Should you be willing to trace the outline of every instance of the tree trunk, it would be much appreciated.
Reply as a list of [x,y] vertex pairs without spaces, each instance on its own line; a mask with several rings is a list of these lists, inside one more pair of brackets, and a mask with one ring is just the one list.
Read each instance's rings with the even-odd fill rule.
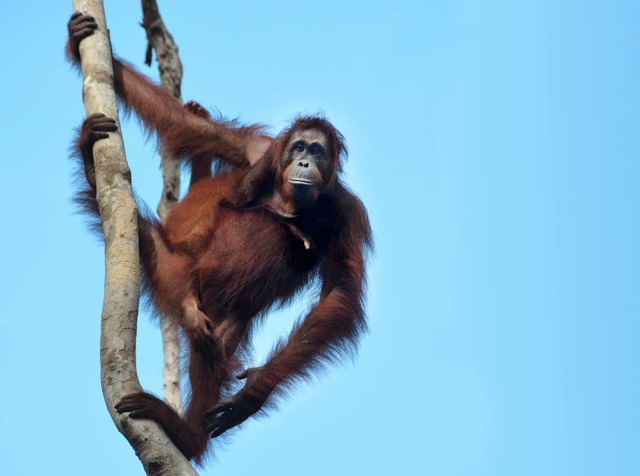
[[[181,102],[181,85],[183,71],[177,48],[161,17],[155,0],[142,0],[143,18],[142,25],[145,29],[148,41],[145,62],[150,67],[152,62],[152,50],[155,50],[162,85],[170,91]],[[168,316],[160,315],[164,360],[163,377],[164,399],[170,405],[181,415],[183,411],[181,395],[180,362],[180,342],[178,329],[173,319]],[[160,218],[163,222],[171,208],[180,200],[180,162],[162,154],[163,190],[157,209]]]
[[[105,292],[102,316],[101,351],[101,377],[103,393],[110,414],[116,425],[133,447],[148,475],[197,475],[194,469],[157,424],[149,420],[136,421],[117,414],[113,407],[124,395],[141,390],[135,367],[135,349],[139,294],[139,261],[137,231],[137,211],[131,189],[130,172],[126,161],[121,133],[111,133],[108,139],[98,141],[94,147],[94,151],[98,201],[102,218],[105,241]],[[93,16],[98,24],[98,30],[80,43],[81,66],[83,79],[83,97],[87,116],[99,112],[118,120],[118,114],[115,94],[113,88],[113,75],[110,44],[107,32],[102,0],[73,0],[74,10]]]

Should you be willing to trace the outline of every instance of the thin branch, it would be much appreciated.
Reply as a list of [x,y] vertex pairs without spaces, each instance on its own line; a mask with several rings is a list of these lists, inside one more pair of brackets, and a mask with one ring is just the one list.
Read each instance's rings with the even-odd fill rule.
[[[156,53],[161,82],[178,100],[182,101],[181,94],[181,86],[183,71],[177,47],[174,42],[160,15],[156,0],[142,0],[143,18],[142,25],[145,29],[148,43],[146,53],[145,63],[151,67],[153,49]],[[163,376],[164,398],[179,414],[183,413],[181,393],[180,364],[180,342],[178,329],[174,321],[167,316],[161,316],[161,327],[164,361]],[[180,162],[162,154],[163,190],[157,209],[160,219],[164,221],[169,211],[178,201],[180,197]]]
[[[101,348],[101,378],[104,397],[110,414],[116,425],[133,447],[148,475],[197,475],[194,469],[157,424],[149,420],[136,421],[117,414],[113,406],[123,395],[142,390],[136,373],[135,350],[139,294],[139,262],[137,232],[137,211],[131,190],[130,173],[125,156],[121,133],[112,133],[108,139],[98,141],[94,147],[95,166],[97,185],[97,198],[102,216],[105,239],[105,291],[102,319]],[[119,116],[113,86],[113,75],[110,44],[107,32],[102,0],[73,0],[74,10],[93,16],[98,24],[97,32],[81,42],[80,47],[84,105],[87,115],[100,112],[117,120]]]

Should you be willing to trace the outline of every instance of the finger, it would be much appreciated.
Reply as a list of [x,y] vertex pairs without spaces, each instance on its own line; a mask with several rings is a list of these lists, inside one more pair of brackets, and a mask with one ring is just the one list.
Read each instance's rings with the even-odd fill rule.
[[128,403],[124,403],[116,405],[116,410],[119,414],[131,412],[135,411],[140,409],[140,405],[132,402]]
[[215,438],[221,435],[226,432],[229,428],[225,427],[219,427],[219,428],[212,432],[210,437],[213,438]]
[[128,416],[133,419],[152,419],[150,412],[144,409],[140,409],[142,410],[138,410],[130,412]]
[[93,127],[93,132],[113,132],[117,131],[117,127],[115,124],[111,123],[105,123],[103,124],[98,124]]
[[217,437],[229,430],[244,422],[246,418],[236,415],[231,414],[227,414],[221,419],[217,421],[217,428],[214,428],[211,432],[211,438]]
[[225,414],[215,419],[209,424],[205,428],[205,432],[210,433],[219,431],[220,429],[224,429],[228,427],[228,423],[227,422],[228,418]]
[[69,35],[77,42],[91,35],[98,29],[98,25],[93,21],[89,21],[81,20],[69,24]]
[[97,28],[97,23],[93,17],[87,16],[83,16],[70,20],[68,24],[71,30],[76,31],[82,28],[87,27],[93,27]]
[[126,396],[122,398],[115,406],[116,409],[119,408],[123,407],[132,403],[135,401],[132,397],[133,396]]
[[81,18],[74,22],[73,23],[74,30],[78,30],[86,28],[97,28],[98,26],[94,19],[90,17],[88,18]]
[[155,398],[143,392],[128,394],[122,397],[116,405],[116,407],[123,405],[131,404],[143,400],[143,399],[148,400]]
[[217,429],[221,427],[221,423],[219,419],[216,419],[204,427],[206,428],[204,429],[205,433],[210,433],[217,430]]
[[232,406],[231,402],[226,401],[218,404],[212,407],[205,412],[205,415],[208,416],[224,412],[231,410]]
[[248,370],[244,370],[244,371],[237,375],[236,374],[236,379],[243,380],[241,379],[246,379],[248,375]]
[[233,419],[228,416],[228,414],[224,416],[217,419],[208,427],[206,431],[210,433],[210,437],[213,438],[219,436],[234,426]]
[[123,399],[114,406],[118,412],[126,412],[138,409],[142,406],[140,401],[135,399]]
[[86,15],[80,12],[75,12],[70,19],[69,23],[73,22],[77,23],[86,22],[95,22],[95,18],[94,17],[90,15]]
[[92,127],[93,131],[104,132],[113,132],[117,130],[117,126],[114,120],[105,120],[103,121],[94,123]]
[[99,140],[108,138],[110,136],[106,133],[102,132],[91,131],[90,136],[91,140],[95,142],[99,141]]
[[92,35],[92,34],[95,30],[95,28],[86,28],[79,31],[75,32],[74,31],[73,37],[74,41],[79,42],[87,37]]

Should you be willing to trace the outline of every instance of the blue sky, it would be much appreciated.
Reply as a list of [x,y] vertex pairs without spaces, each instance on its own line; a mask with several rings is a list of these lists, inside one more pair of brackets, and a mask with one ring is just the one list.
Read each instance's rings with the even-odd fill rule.
[[[640,105],[640,3],[629,1],[583,1],[317,2],[160,2],[161,11],[178,44],[185,70],[182,96],[247,122],[266,122],[276,134],[299,112],[324,112],[346,136],[350,155],[344,178],[368,206],[377,248],[370,266],[368,309],[370,327],[357,359],[302,387],[271,416],[245,425],[201,474],[357,475],[638,475],[640,338],[638,287],[640,271]],[[4,475],[142,474],[140,463],[107,414],[99,383],[99,334],[103,279],[102,249],[73,212],[68,146],[83,117],[80,79],[63,60],[63,49],[71,3],[37,1],[0,4],[0,56],[4,64],[0,94],[1,190],[3,194],[0,264],[0,473]],[[156,78],[156,69],[142,65],[146,44],[137,3],[105,2],[114,51]],[[153,144],[145,142],[135,121],[129,120],[123,132],[135,188],[153,208],[158,201],[161,180]],[[141,314],[137,367],[145,389],[160,392],[162,363],[158,328]],[[256,345],[256,363],[310,302],[309,298],[270,318]]]

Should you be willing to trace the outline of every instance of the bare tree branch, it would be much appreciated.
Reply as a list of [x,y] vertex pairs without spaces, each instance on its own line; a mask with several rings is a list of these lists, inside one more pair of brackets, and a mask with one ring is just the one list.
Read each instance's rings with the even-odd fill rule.
[[148,43],[146,59],[144,63],[151,67],[151,47],[156,51],[160,75],[161,83],[170,90],[175,97],[181,100],[181,84],[183,73],[182,64],[179,57],[178,48],[160,16],[156,0],[142,0],[143,16],[143,21],[142,26],[146,29]]
[[[145,29],[148,43],[146,53],[145,63],[150,67],[152,62],[152,50],[156,51],[161,84],[169,90],[181,102],[181,85],[183,71],[177,48],[161,17],[156,0],[142,0],[143,18],[142,25]],[[164,398],[179,414],[183,413],[181,394],[180,363],[180,342],[178,329],[174,321],[166,316],[161,316],[161,328],[163,344],[164,363],[163,376]],[[163,155],[162,160],[163,182],[163,191],[157,209],[160,218],[163,222],[170,209],[178,202],[180,196],[180,162]]]
[[[123,395],[142,390],[136,373],[135,350],[139,294],[139,261],[137,231],[137,211],[131,189],[130,172],[126,161],[121,133],[111,133],[108,139],[98,141],[94,147],[94,151],[98,201],[102,218],[105,238],[105,292],[102,317],[101,350],[101,377],[103,393],[110,414],[116,425],[133,447],[148,475],[197,475],[194,469],[155,422],[147,420],[135,421],[116,413],[114,405]],[[118,113],[113,84],[111,48],[107,32],[102,0],[73,0],[74,10],[93,16],[98,24],[98,30],[80,43],[81,66],[83,79],[83,97],[87,116],[99,112],[118,120]]]

